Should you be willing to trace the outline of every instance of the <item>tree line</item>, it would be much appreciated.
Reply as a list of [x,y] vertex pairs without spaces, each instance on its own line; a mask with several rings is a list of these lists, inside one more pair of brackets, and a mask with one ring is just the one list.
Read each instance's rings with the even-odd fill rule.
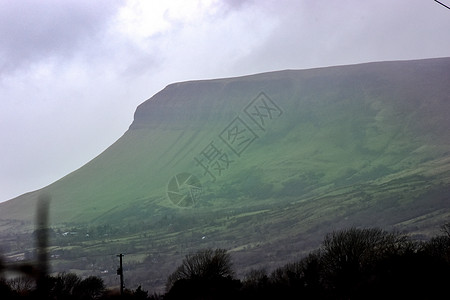
[[242,280],[236,279],[230,265],[230,256],[223,248],[214,251],[207,249],[186,257],[181,265],[167,280],[165,299],[442,299],[447,299],[450,279],[450,224],[442,227],[442,234],[426,242],[415,242],[407,235],[389,232],[376,228],[361,229],[351,228],[333,232],[326,235],[320,248],[310,253],[306,257],[278,268],[269,273],[262,269],[251,270]]
[[[135,290],[126,290],[124,296],[107,289],[100,278],[92,276],[83,279],[72,273],[63,273],[53,277],[47,276],[45,298],[50,299],[112,299],[116,298],[131,299],[263,299],[389,299],[393,298],[428,299],[439,299],[448,297],[448,284],[450,280],[450,223],[442,226],[442,233],[424,242],[414,241],[407,235],[396,232],[390,232],[377,228],[350,228],[332,232],[325,236],[320,247],[301,259],[287,264],[269,272],[264,269],[253,269],[240,279],[236,277],[233,267],[231,254],[226,249],[204,249],[186,256],[179,267],[167,278],[166,291],[162,294],[151,294],[139,287]],[[24,278],[17,278],[9,280],[0,279],[0,299],[32,299],[37,296],[34,281]]]

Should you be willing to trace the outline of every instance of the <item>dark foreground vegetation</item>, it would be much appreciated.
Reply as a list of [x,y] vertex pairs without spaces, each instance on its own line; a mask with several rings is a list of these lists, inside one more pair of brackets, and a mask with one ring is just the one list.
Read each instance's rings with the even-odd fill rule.
[[168,299],[353,299],[447,299],[449,294],[450,270],[450,223],[442,226],[442,233],[425,242],[413,241],[408,235],[388,232],[377,228],[361,229],[352,228],[330,233],[326,235],[320,248],[301,259],[278,268],[269,273],[262,269],[252,270],[242,279],[236,278],[232,265],[231,255],[224,249],[206,249],[186,256],[182,263],[167,279],[166,291],[164,295],[151,294],[139,287],[135,290],[125,290],[123,295],[115,291],[107,290],[101,278],[92,276],[83,279],[72,273],[63,273],[56,276],[47,276],[43,282],[38,283],[30,277],[19,277],[12,279],[0,279],[0,299]]

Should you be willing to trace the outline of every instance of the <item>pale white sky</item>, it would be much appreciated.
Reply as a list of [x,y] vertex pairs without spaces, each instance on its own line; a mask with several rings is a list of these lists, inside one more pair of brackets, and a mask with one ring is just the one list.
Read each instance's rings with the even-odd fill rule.
[[[0,202],[46,186],[80,167],[99,154],[120,137],[132,122],[135,108],[170,83],[179,81],[237,76],[283,69],[300,69],[374,61],[414,59],[450,56],[450,10],[431,0],[376,0],[372,1],[344,0],[244,0],[173,0],[169,1],[55,0],[26,1],[0,0]],[[450,5],[450,0],[440,2]]]

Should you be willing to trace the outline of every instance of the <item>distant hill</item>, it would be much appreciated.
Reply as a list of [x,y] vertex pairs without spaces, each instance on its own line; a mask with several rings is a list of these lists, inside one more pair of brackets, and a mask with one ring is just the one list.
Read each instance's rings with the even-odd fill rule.
[[[138,107],[129,130],[115,143],[86,165],[44,188],[0,204],[0,231],[20,230],[33,223],[37,197],[42,194],[51,196],[50,221],[53,228],[82,228],[87,231],[107,225],[123,229],[116,240],[103,241],[119,251],[126,250],[155,269],[162,268],[165,275],[174,266],[173,257],[179,258],[190,250],[206,247],[224,247],[236,254],[236,264],[243,269],[258,266],[260,260],[271,261],[275,265],[311,249],[322,239],[324,233],[347,226],[378,227],[401,230],[422,237],[434,234],[450,215],[450,57],[424,60],[381,62],[303,70],[287,70],[234,78],[186,82],[171,84]],[[87,256],[102,248],[93,241],[76,240]],[[152,264],[155,253],[160,257]],[[141,270],[142,279],[148,274]]]

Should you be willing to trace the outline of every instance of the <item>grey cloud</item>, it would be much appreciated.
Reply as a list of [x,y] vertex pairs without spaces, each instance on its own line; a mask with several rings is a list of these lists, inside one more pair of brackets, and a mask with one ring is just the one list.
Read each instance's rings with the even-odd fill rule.
[[254,0],[223,0],[222,3],[226,5],[228,7],[232,9],[239,9],[247,4],[255,2]]
[[450,20],[448,12],[431,1],[412,0],[407,3],[403,1],[394,2],[383,0],[374,2],[350,1],[329,2],[321,1],[310,2],[304,1],[281,1],[277,4],[273,3],[266,8],[270,17],[278,18],[279,24],[265,41],[247,56],[236,62],[236,66],[256,72],[288,68],[305,68],[381,60],[409,59],[431,57],[448,56],[449,43],[448,34],[444,33],[450,27]]
[[67,1],[47,0],[45,1],[3,1],[0,5],[0,34],[2,41],[0,45],[0,75],[6,72],[10,72],[50,57],[65,58],[73,56],[79,48],[89,44],[85,41],[94,39],[102,32],[122,1],[81,1],[73,0]]

